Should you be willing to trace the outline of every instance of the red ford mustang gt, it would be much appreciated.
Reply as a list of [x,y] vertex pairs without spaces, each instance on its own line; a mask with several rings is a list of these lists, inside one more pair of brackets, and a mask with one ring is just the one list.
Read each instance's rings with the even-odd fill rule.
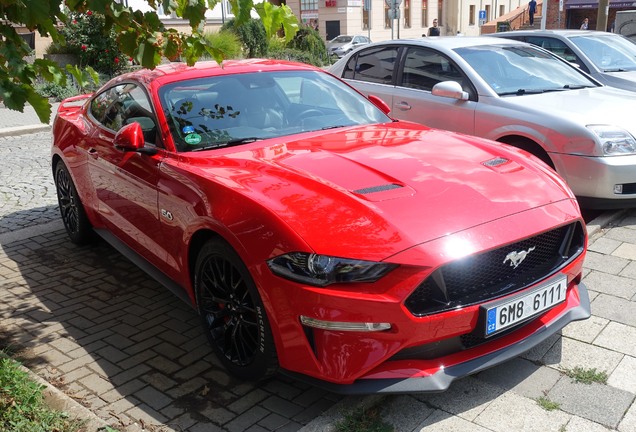
[[194,67],[176,64],[130,73],[113,79],[95,93],[62,102],[54,124],[52,165],[63,222],[72,242],[85,243],[95,232],[196,308],[213,349],[230,372],[243,379],[261,379],[279,370],[339,392],[441,391],[457,378],[503,362],[535,346],[572,321],[590,316],[588,293],[581,281],[587,236],[576,200],[562,179],[526,153],[498,143],[392,120],[381,101],[367,98],[324,71],[305,65],[261,60],[198,64]]

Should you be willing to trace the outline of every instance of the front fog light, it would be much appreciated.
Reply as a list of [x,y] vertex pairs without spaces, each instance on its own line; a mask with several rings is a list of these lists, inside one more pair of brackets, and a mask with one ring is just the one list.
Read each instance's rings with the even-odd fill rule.
[[621,184],[618,184],[614,185],[614,193],[617,194],[622,194],[623,192],[623,185]]
[[391,329],[391,323],[347,322],[343,322],[319,320],[317,319],[304,316],[300,316],[300,320],[302,324],[311,327],[325,330],[344,331],[373,332],[383,331]]

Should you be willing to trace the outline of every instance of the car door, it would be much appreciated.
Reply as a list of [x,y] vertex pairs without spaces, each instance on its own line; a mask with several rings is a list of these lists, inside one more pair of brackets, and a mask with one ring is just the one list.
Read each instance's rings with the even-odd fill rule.
[[[470,81],[457,65],[449,58],[436,50],[415,46],[410,46],[405,48],[392,101],[392,110],[391,115],[396,118],[425,124],[432,127],[470,134],[474,134],[475,127],[476,93]],[[460,84],[463,90],[469,94],[469,100],[460,100],[448,97],[433,95],[432,90],[435,85],[447,81],[454,81]]]
[[[110,231],[129,246],[156,265],[161,264],[165,259],[165,251],[157,241],[160,229],[157,186],[159,177],[159,168],[164,154],[158,145],[157,122],[147,95],[141,87],[133,83],[125,83],[110,88],[95,97],[90,106],[92,119],[98,123],[91,140],[91,145],[89,149],[89,172],[95,189],[99,213]],[[153,154],[125,151],[115,148],[113,141],[118,130],[132,122],[138,122],[142,127],[147,147],[157,147],[157,152]]]

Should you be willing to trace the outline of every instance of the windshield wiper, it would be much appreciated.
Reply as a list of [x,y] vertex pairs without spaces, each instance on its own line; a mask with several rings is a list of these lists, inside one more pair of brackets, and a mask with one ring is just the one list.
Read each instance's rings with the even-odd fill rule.
[[567,84],[563,86],[563,89],[574,89],[591,88],[596,86],[591,85],[587,85],[579,84],[581,85],[571,84]]
[[605,69],[602,71],[607,73],[610,72],[625,72],[628,70],[621,68],[615,68],[613,69]]
[[514,91],[498,93],[499,96],[512,95],[516,95],[521,96],[519,95],[534,94],[540,94],[545,92],[546,90],[541,89],[537,90],[519,89],[515,91]]
[[222,147],[227,147],[244,144],[255,142],[264,139],[260,137],[245,137],[243,138],[233,139],[221,144]]
[[351,125],[332,125],[334,126],[330,126],[322,127],[321,130],[326,130],[340,128],[349,126]]
[[206,146],[189,150],[193,152],[215,149],[250,143],[261,140],[264,138],[256,137],[246,137],[244,138],[235,139],[225,142],[221,142]]

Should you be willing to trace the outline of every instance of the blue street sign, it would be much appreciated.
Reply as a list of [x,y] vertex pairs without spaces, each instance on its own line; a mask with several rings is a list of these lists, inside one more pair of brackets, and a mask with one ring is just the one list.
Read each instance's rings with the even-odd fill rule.
[[479,20],[485,20],[486,18],[486,10],[479,10]]

